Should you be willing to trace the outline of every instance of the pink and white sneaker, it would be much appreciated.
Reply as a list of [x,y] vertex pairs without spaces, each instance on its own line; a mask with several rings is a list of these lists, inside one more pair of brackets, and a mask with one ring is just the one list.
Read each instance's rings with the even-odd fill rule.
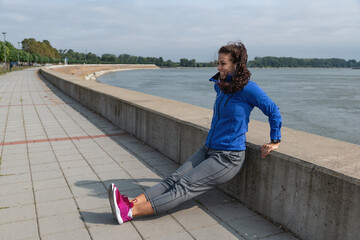
[[114,206],[114,210],[113,213],[119,224],[129,221],[132,219],[132,211],[133,203],[131,203],[128,199],[128,197],[121,195],[117,188],[116,189],[115,185],[110,187],[112,187],[112,193],[110,197],[110,201],[111,207]]
[[115,189],[116,188],[114,183],[112,183],[109,188],[108,191],[108,196],[112,212],[112,213],[114,217],[115,219],[116,217],[116,212],[115,205],[117,204],[114,204],[113,192]]

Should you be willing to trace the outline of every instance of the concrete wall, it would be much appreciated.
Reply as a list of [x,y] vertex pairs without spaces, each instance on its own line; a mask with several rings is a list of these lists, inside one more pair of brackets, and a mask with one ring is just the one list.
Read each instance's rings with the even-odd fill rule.
[[[283,140],[279,150],[270,154],[265,160],[260,158],[260,146],[269,140],[269,128],[268,124],[251,120],[247,137],[247,144],[246,161],[243,169],[240,174],[220,188],[241,201],[247,206],[279,223],[304,239],[315,240],[332,240],[337,239],[360,240],[360,146],[331,139],[287,128],[282,129]],[[40,70],[41,75],[51,82],[68,95],[111,121],[178,163],[183,163],[205,140],[211,117],[212,111],[208,109],[136,92],[78,79],[44,68]]]

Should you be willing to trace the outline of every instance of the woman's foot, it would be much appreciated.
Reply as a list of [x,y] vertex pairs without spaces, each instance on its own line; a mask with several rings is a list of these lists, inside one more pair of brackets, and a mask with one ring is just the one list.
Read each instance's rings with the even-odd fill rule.
[[121,224],[132,219],[132,211],[133,203],[131,203],[128,199],[128,197],[121,195],[117,188],[116,189],[115,185],[111,184],[111,185],[109,189],[109,192],[111,188],[111,194],[109,194],[109,199],[112,210],[114,216],[117,220],[119,224]]

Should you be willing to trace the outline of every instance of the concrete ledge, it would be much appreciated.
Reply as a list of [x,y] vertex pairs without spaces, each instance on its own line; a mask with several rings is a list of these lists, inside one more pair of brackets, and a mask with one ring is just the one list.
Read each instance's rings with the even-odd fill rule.
[[[260,146],[269,139],[269,129],[268,124],[252,120],[247,135],[247,144],[246,163],[240,174],[220,188],[240,200],[249,207],[286,227],[304,239],[352,239],[356,240],[360,239],[359,220],[360,216],[360,146],[299,131],[293,129],[283,128],[283,141],[278,151],[272,153],[264,160],[260,158]],[[176,162],[182,163],[199,147],[204,143],[208,129],[209,120],[212,114],[211,110],[175,101],[89,81],[81,80],[71,76],[55,72],[46,68],[41,68],[40,74],[68,95],[127,131]]]

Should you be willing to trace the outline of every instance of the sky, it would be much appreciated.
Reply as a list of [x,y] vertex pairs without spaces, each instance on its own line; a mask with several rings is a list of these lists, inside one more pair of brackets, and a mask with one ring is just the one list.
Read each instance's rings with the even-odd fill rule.
[[[70,0],[0,0],[0,32],[6,32],[6,39],[16,47],[24,38],[34,38],[38,41],[48,40],[55,49],[73,49],[74,51],[86,53],[91,52],[99,56],[105,53],[120,54],[148,57],[162,57],[166,60],[178,61],[182,58],[194,59],[198,62],[208,62],[217,58],[217,49],[231,41],[243,41],[248,51],[249,59],[266,56],[308,58],[340,58],[348,60],[353,59],[360,61],[360,0],[217,0]],[[4,40],[1,33],[0,40]]]

